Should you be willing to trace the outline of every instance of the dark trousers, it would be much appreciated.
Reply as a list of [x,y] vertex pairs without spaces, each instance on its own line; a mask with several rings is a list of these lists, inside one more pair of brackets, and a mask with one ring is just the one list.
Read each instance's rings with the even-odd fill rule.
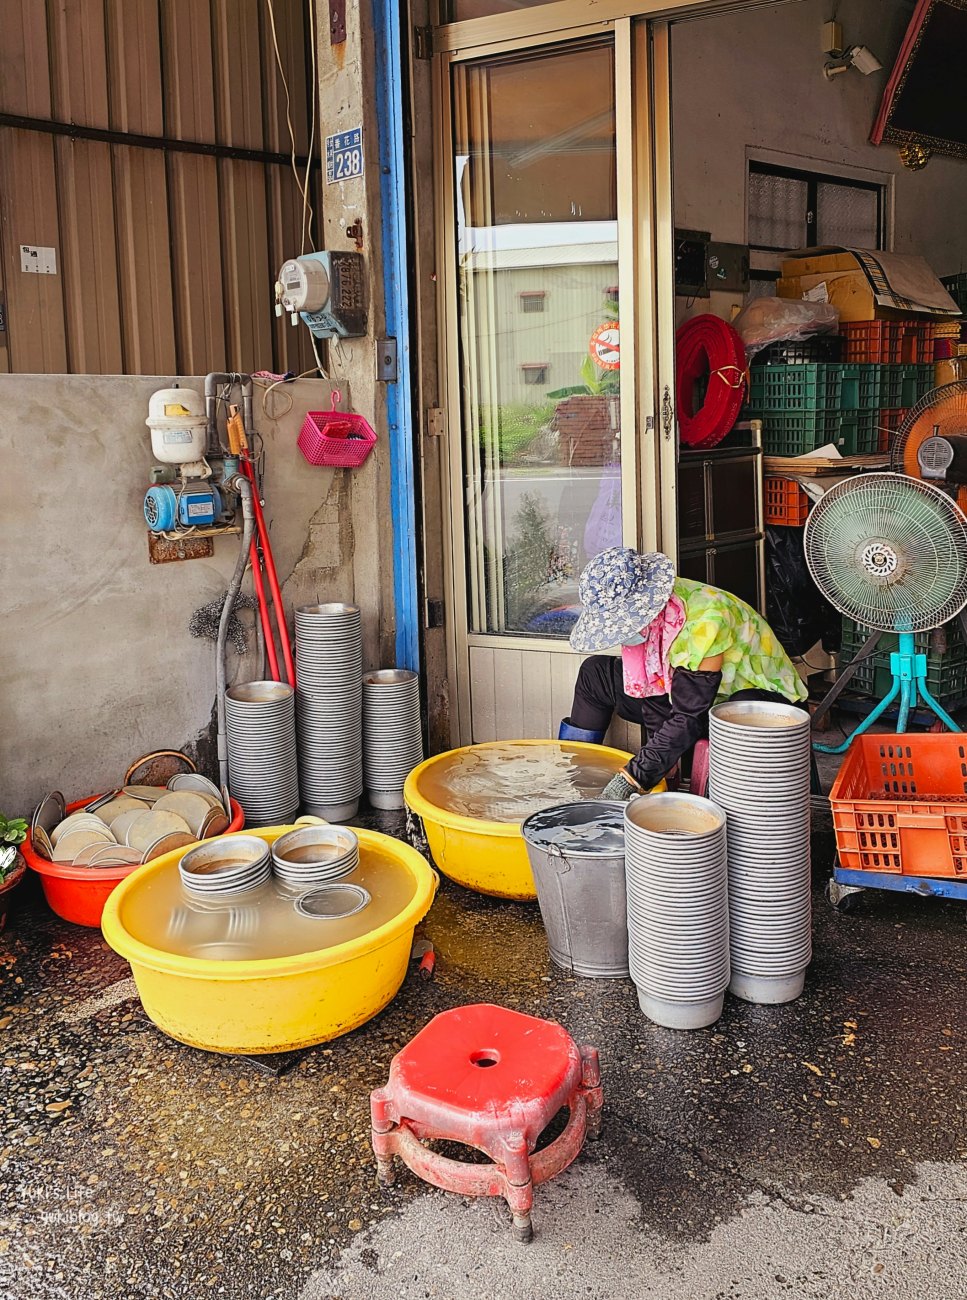
[[[622,662],[620,656],[598,655],[585,659],[579,670],[570,717],[571,724],[581,729],[604,732],[610,726],[614,713],[624,720],[641,727],[641,742],[644,747],[650,736],[672,717],[673,711],[670,699],[667,695],[642,698],[631,697],[624,690]],[[792,703],[780,693],[757,689],[736,691],[730,698],[736,701],[751,700]],[[708,738],[708,715],[706,711],[701,720],[700,732],[694,739]],[[696,678],[709,674],[694,674]]]

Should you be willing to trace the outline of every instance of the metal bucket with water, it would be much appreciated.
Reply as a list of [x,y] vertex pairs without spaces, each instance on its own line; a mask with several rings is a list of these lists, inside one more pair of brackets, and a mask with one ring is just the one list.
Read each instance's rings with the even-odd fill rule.
[[625,978],[629,976],[626,892],[624,858],[624,803],[615,801],[589,800],[559,805],[532,814],[521,826],[533,875],[552,960],[559,967],[590,978]]

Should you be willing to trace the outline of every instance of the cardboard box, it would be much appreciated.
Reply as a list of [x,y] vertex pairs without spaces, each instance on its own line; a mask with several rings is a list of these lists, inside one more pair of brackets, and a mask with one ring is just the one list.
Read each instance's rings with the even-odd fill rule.
[[781,262],[781,272],[783,277],[792,278],[805,275],[857,270],[857,261],[855,255],[849,251],[839,254],[825,253],[813,256],[789,256]]
[[777,283],[777,296],[798,299],[811,298],[816,301],[826,301],[838,309],[841,323],[893,318],[905,313],[878,305],[871,287],[863,272],[855,270],[845,272],[807,275],[780,279]]
[[838,309],[842,322],[856,322],[917,316],[937,321],[959,315],[958,306],[922,258],[860,249],[827,248],[806,250],[789,256],[782,261],[782,277],[777,284],[778,297],[827,301]]

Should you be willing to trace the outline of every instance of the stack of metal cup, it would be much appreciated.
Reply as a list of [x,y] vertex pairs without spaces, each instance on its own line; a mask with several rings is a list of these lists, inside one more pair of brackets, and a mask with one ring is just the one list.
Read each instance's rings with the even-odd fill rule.
[[716,706],[710,713],[709,794],[725,810],[728,821],[728,864],[732,978],[729,991],[746,1001],[778,1004],[796,999],[802,991],[805,971],[811,958],[810,783],[811,738],[809,713],[792,705],[740,700]]
[[184,886],[193,894],[210,898],[218,898],[224,895],[242,893],[264,884],[271,875],[270,846],[254,836],[237,835],[221,837],[193,849],[183,856],[179,863],[179,875]]
[[357,814],[362,787],[362,643],[360,607],[342,602],[300,606],[295,610],[295,627],[300,787],[304,811],[330,821],[345,821]]
[[714,1023],[722,1012],[729,971],[726,821],[723,811],[709,800],[686,794],[666,793],[631,800],[625,815],[625,860],[630,974],[638,989],[639,1005],[646,1016],[659,1025],[675,1029],[698,1029]]
[[233,797],[242,805],[248,825],[261,826],[290,823],[298,810],[299,800],[295,714],[295,692],[288,684],[271,681],[260,681],[232,687],[225,695],[227,742],[230,786]]
[[272,865],[275,876],[285,884],[295,889],[307,890],[314,886],[340,879],[355,870],[359,864],[359,841],[354,832],[345,827],[303,826],[280,837],[271,847]]
[[404,807],[403,788],[407,776],[423,759],[419,680],[414,671],[393,668],[366,672],[363,677],[364,780],[369,803],[377,809],[400,809]]

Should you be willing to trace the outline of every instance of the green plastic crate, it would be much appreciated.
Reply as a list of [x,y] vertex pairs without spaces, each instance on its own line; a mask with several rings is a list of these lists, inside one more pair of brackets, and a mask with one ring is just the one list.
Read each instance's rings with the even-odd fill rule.
[[840,406],[842,386],[842,366],[838,363],[805,363],[782,366],[758,366],[750,370],[749,406],[771,412],[832,409]]
[[882,365],[881,389],[882,405],[885,409],[909,408],[915,405],[934,385],[934,366],[929,364]]
[[[870,633],[848,617],[842,616],[842,635],[840,653],[840,663],[841,669],[849,664],[862,648]],[[879,647],[877,651],[870,657],[857,666],[850,680],[848,689],[860,694],[871,696],[875,693],[877,662],[881,657]]]
[[[771,412],[759,415],[763,422],[763,448],[766,455],[796,456],[830,443],[835,444],[843,455],[855,454],[845,449],[843,428],[844,416],[840,410],[823,411]],[[849,428],[846,437],[851,441]]]
[[836,444],[843,456],[870,454],[877,452],[879,445],[879,411],[858,410],[841,412],[839,437]]
[[[952,622],[938,633],[946,642],[946,649],[936,649],[938,634],[932,631],[915,634],[916,651],[927,655],[927,687],[939,702],[967,698],[967,648],[959,622]],[[873,655],[858,667],[850,682],[850,688],[860,694],[881,698],[890,688],[892,677],[890,670],[890,654],[898,649],[898,638],[895,634],[884,633]],[[844,616],[842,626],[841,661],[844,666],[858,653],[870,634],[869,630]]]
[[800,455],[828,444],[834,444],[843,457],[877,452],[879,442],[878,411],[859,411],[821,410],[823,411],[770,412],[759,415],[763,422],[763,447],[766,455],[789,456]]
[[877,409],[884,404],[881,400],[882,378],[883,366],[873,363],[842,363],[842,380],[840,404],[842,409],[868,411]]
[[780,366],[752,366],[747,407],[749,415],[841,410],[872,410],[889,404],[881,399],[883,367],[874,363],[830,363],[799,364]]

